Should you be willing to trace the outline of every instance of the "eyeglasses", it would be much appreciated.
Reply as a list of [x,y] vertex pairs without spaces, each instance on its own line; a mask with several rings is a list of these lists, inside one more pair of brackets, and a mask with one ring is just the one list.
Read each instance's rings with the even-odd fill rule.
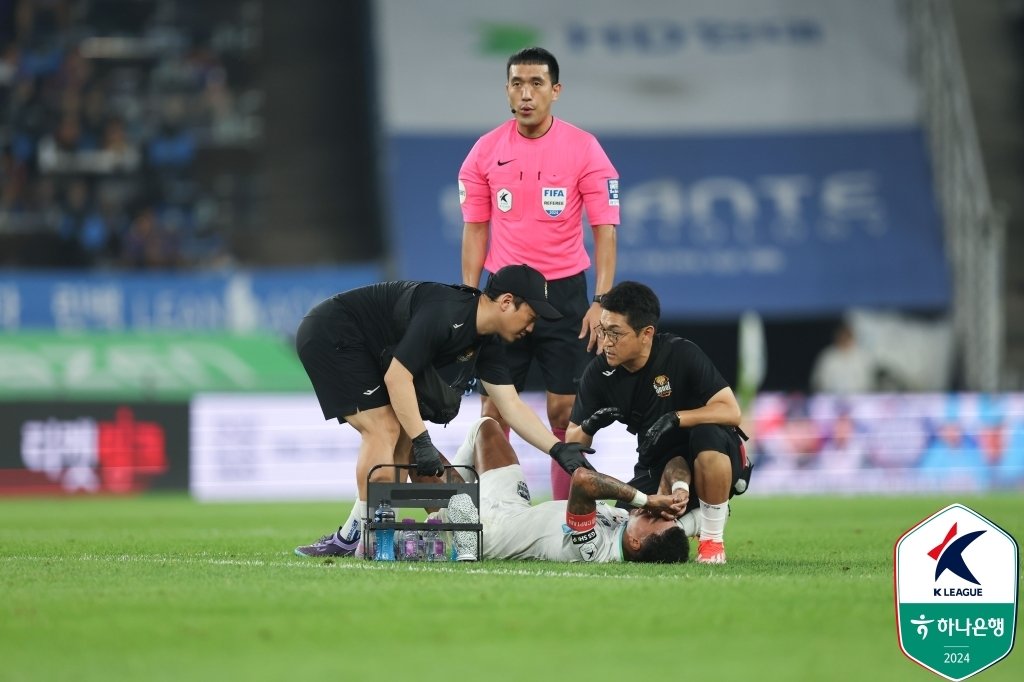
[[631,332],[636,333],[634,330],[622,331],[609,330],[600,325],[596,326],[596,332],[598,340],[603,342],[603,341],[607,340],[611,346],[615,346],[622,338]]

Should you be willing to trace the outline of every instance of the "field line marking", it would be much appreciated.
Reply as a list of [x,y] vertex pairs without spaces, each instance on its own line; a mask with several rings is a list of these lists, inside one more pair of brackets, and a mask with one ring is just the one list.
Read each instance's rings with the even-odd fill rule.
[[317,560],[284,560],[278,561],[259,559],[226,559],[213,557],[170,555],[133,555],[129,554],[113,555],[84,554],[76,556],[48,556],[16,555],[0,556],[0,563],[9,562],[75,561],[89,562],[198,565],[214,565],[248,567],[333,569],[359,571],[399,571],[411,572],[534,577],[637,580],[647,580],[678,579],[686,575],[679,573],[656,575],[614,575],[576,572],[568,569],[542,568],[535,570],[520,568],[502,568],[494,566],[464,566],[458,569],[442,564],[429,564],[378,562],[349,559],[338,560],[330,564]]
[[[462,565],[458,568],[452,567],[453,561],[439,564],[369,561],[345,558],[328,563],[318,559],[283,558],[279,560],[224,558],[202,555],[134,554],[106,555],[84,554],[75,556],[0,555],[0,563],[70,561],[89,562],[194,565],[310,569],[356,571],[394,571],[445,574],[526,577],[639,581],[656,580],[678,580],[682,579],[736,581],[754,578],[767,579],[774,577],[767,575],[754,575],[744,572],[731,572],[727,569],[715,569],[709,574],[702,571],[703,567],[693,564],[678,565],[664,573],[643,575],[578,572],[568,567],[573,565],[554,562],[536,562],[537,569],[501,567],[501,562],[492,560],[478,565]],[[857,576],[846,574],[843,578],[875,579],[879,577],[866,574]],[[779,574],[776,578],[789,580],[789,576]],[[680,567],[693,565],[688,570]]]

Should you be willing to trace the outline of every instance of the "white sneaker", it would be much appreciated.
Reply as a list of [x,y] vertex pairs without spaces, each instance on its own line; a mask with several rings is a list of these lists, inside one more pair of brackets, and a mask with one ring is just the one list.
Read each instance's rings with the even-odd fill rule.
[[[451,523],[465,523],[474,524],[479,523],[479,513],[468,494],[463,493],[452,496],[447,509],[447,517]],[[478,535],[476,531],[453,531],[453,541],[457,552],[456,561],[476,561],[478,557],[477,539]]]

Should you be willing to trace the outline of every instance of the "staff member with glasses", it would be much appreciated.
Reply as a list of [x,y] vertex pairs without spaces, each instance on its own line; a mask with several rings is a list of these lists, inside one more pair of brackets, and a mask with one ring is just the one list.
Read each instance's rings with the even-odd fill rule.
[[[724,530],[729,514],[729,501],[733,493],[745,491],[750,472],[740,429],[741,411],[733,391],[704,352],[693,342],[668,333],[657,333],[661,303],[649,286],[626,280],[615,286],[603,297],[597,337],[604,353],[594,358],[583,373],[573,407],[566,440],[590,447],[597,431],[617,420],[625,424],[630,433],[638,434],[638,459],[630,485],[647,494],[687,494],[689,509],[699,508],[700,532],[697,561],[703,563],[725,563]],[[665,465],[676,455],[683,457],[693,472],[692,489],[682,482],[673,483],[673,490],[658,490]]]

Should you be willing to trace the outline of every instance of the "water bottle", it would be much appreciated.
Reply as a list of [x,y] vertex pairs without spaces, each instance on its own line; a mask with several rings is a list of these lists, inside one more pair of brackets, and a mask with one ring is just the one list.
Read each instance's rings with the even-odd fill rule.
[[[447,556],[445,552],[445,544],[443,532],[436,528],[430,528],[424,532],[423,536],[424,544],[425,560],[431,562],[440,561],[442,562],[447,560]],[[427,520],[428,525],[435,526],[441,524],[440,518],[431,518]]]
[[[392,561],[396,560],[394,548],[394,530],[389,528],[388,529],[378,528],[375,532],[375,541],[374,560]],[[374,521],[380,523],[393,523],[395,520],[395,514],[389,500],[382,500],[375,511],[374,516]]]
[[418,561],[421,559],[420,536],[419,532],[411,526],[416,523],[414,519],[409,518],[405,518],[402,522],[405,527],[400,536],[400,547],[401,559],[404,561]]
[[366,532],[364,535],[365,538],[364,553],[363,557],[376,558],[377,533]]

